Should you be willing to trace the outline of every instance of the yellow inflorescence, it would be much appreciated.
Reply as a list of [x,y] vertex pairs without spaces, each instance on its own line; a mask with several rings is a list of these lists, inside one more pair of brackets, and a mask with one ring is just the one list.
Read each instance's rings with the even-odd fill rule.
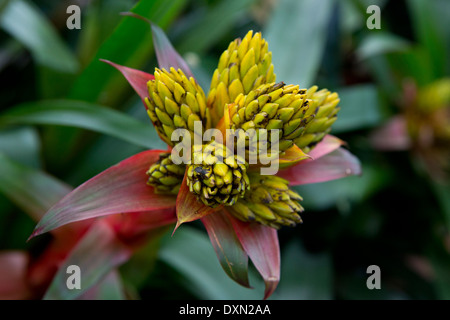
[[149,97],[146,100],[148,114],[160,136],[163,140],[171,146],[175,145],[171,140],[171,136],[174,130],[180,128],[188,129],[192,133],[194,133],[194,121],[201,121],[204,129],[210,126],[209,111],[206,106],[206,100],[205,95],[202,89],[193,78],[188,79],[181,70],[176,71],[173,67],[169,71],[156,68],[154,75],[155,79],[148,82]]
[[[189,130],[193,143],[195,134],[203,134],[204,130],[217,127],[223,134],[228,129],[242,129],[247,136],[243,158],[237,155],[237,150],[230,150],[219,141],[193,146],[192,159],[188,165],[175,165],[172,161],[170,154],[162,154],[161,159],[148,170],[148,184],[154,187],[156,192],[177,194],[186,173],[186,182],[190,191],[207,206],[225,205],[233,215],[244,221],[254,221],[276,228],[284,225],[291,226],[301,222],[299,214],[303,209],[299,202],[302,198],[288,187],[288,181],[275,176],[248,175],[248,157],[250,150],[259,156],[273,146],[273,138],[279,141],[276,157],[296,145],[306,154],[329,133],[339,110],[339,96],[325,89],[319,91],[316,85],[308,89],[276,82],[271,52],[261,34],[250,31],[241,39],[234,40],[222,54],[211,81],[211,86],[207,99],[202,89],[192,77],[188,79],[181,70],[155,69],[155,79],[148,82],[149,95],[145,100],[150,118],[161,138],[170,146],[174,146],[171,137],[174,130],[183,128]],[[202,132],[194,132],[195,121],[201,121]],[[256,144],[249,145],[250,133],[256,136]],[[272,129],[277,129],[276,136],[270,135]],[[266,141],[261,141],[261,136],[266,137]],[[224,144],[229,137],[223,137]]]
[[252,90],[263,84],[275,82],[276,78],[272,62],[272,54],[268,49],[268,44],[262,37],[260,32],[253,34],[253,31],[249,31],[243,39],[237,39],[230,43],[228,49],[224,51],[219,60],[219,64],[213,75],[207,101],[208,106],[211,110],[214,125],[223,117],[225,105],[234,101],[239,94],[247,94]]

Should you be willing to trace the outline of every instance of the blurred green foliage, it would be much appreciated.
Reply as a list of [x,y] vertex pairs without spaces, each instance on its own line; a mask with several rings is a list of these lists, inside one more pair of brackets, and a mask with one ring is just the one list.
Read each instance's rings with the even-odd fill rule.
[[[315,84],[338,92],[341,97],[341,112],[332,132],[346,141],[351,151],[359,157],[363,165],[363,176],[296,188],[304,198],[304,225],[279,231],[282,256],[281,284],[271,299],[450,299],[450,186],[432,181],[408,152],[384,153],[373,149],[369,141],[369,134],[391,116],[400,112],[398,101],[402,98],[402,87],[405,79],[413,79],[419,87],[450,74],[450,2],[443,0],[366,1],[362,0],[149,0],[135,1],[103,0],[81,1],[81,30],[69,30],[66,26],[68,1],[0,1],[0,199],[0,250],[22,249],[36,252],[41,242],[25,242],[36,224],[31,217],[62,196],[68,185],[75,186],[121,160],[147,148],[163,148],[139,100],[120,73],[98,59],[107,59],[126,66],[151,72],[156,65],[150,30],[146,24],[134,18],[121,16],[119,12],[132,11],[150,19],[165,30],[175,47],[190,64],[199,82],[206,88],[221,53],[234,38],[241,37],[250,29],[262,31],[269,44],[278,80],[306,87]],[[126,297],[148,299],[259,299],[263,282],[251,273],[252,290],[240,287],[228,278],[221,268],[201,224],[193,223],[180,229],[172,239],[168,234],[144,247],[119,270]],[[369,290],[366,286],[368,265],[379,265],[382,277],[381,290]],[[381,30],[368,30],[366,9],[372,3],[381,7]],[[105,297],[124,297],[112,289],[105,291]],[[110,284],[117,287],[116,278]]]

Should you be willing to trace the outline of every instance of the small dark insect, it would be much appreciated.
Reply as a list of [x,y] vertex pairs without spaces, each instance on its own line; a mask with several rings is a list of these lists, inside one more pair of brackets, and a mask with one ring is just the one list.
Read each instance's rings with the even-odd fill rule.
[[199,166],[194,169],[195,173],[202,176],[200,177],[203,179],[208,179],[210,175],[211,171],[209,169]]

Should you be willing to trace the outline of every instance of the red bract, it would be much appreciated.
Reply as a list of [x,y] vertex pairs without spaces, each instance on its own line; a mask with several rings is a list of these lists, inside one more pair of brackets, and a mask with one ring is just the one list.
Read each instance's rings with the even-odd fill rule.
[[[254,222],[242,222],[227,212],[226,207],[219,206],[214,208],[203,205],[188,188],[184,182],[177,196],[156,194],[146,183],[146,171],[157,159],[162,150],[149,150],[135,155],[106,170],[75,189],[50,209],[38,224],[31,237],[50,231],[73,222],[94,218],[105,217],[94,223],[84,237],[85,241],[81,240],[64,264],[88,259],[82,255],[100,260],[95,264],[102,272],[89,271],[99,278],[127,259],[135,247],[141,243],[152,229],[176,223],[176,229],[183,223],[200,219],[205,227],[222,266],[226,273],[233,279],[242,285],[249,286],[247,270],[249,257],[263,278],[266,286],[264,298],[268,298],[275,290],[280,278],[280,251],[277,230]],[[290,181],[295,185],[326,181],[360,173],[361,169],[358,160],[349,152],[341,148],[343,142],[332,136],[326,136],[313,150],[309,155],[305,155],[300,149],[286,154],[285,158],[280,160],[280,167],[284,162],[292,165],[279,171],[278,175]],[[160,29],[152,24],[153,37],[161,68],[182,68],[185,74],[192,74]],[[154,76],[144,72],[121,66],[108,62],[122,72],[131,85],[143,100],[147,95],[147,81]],[[55,277],[61,276],[61,269]],[[99,264],[106,261],[106,266]]]

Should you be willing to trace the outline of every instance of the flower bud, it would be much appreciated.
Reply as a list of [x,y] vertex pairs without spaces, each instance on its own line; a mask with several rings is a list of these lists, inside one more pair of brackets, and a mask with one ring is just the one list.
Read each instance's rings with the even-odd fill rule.
[[299,213],[305,209],[298,203],[303,199],[299,195],[288,187],[289,181],[276,176],[264,176],[257,174],[250,175],[251,190],[247,191],[243,199],[241,199],[233,206],[228,210],[237,218],[246,222],[251,221],[255,221],[268,226],[278,229],[282,226],[294,226],[302,221]]
[[184,164],[177,165],[172,162],[170,153],[161,153],[158,161],[152,165],[146,173],[149,177],[147,183],[150,186],[154,187],[155,193],[162,194],[178,194],[179,189],[183,180],[186,167]]
[[[306,127],[313,119],[314,115],[310,114],[305,116],[309,108],[310,101],[306,98],[306,89],[299,89],[299,87],[294,85],[286,85],[282,83],[274,83],[264,84],[253,90],[247,95],[240,94],[236,99],[234,103],[227,106],[229,114],[230,121],[228,129],[254,129],[258,135],[259,129],[267,129],[267,146],[269,149],[272,142],[270,130],[275,129],[279,130],[279,152],[283,152],[293,146],[294,140],[302,135]],[[259,149],[255,147],[256,152],[259,153]]]
[[239,198],[243,197],[245,193],[250,187],[250,183],[246,172],[248,166],[243,159],[233,154],[230,149],[227,154],[227,148],[219,143],[213,142],[199,146],[194,146],[192,162],[188,165],[187,172],[187,182],[190,191],[197,195],[198,199],[206,205],[213,207],[222,204],[229,206],[234,205]]
[[[149,97],[145,99],[148,114],[161,138],[171,147],[175,144],[171,140],[171,135],[175,129],[182,128],[189,130],[191,133],[192,142],[194,137],[194,121],[202,121],[202,128],[208,128],[210,124],[209,110],[206,107],[206,100],[205,95],[202,89],[192,77],[188,79],[180,68],[177,72],[174,68],[170,68],[170,72],[164,69],[160,69],[156,68],[154,73],[155,79],[148,82]],[[202,134],[201,132],[195,133]]]
[[313,86],[306,91],[306,98],[311,101],[309,107],[304,116],[307,117],[314,115],[314,119],[308,124],[302,135],[294,139],[295,144],[305,153],[309,153],[324,137],[327,134],[331,131],[331,126],[337,119],[337,113],[341,109],[337,106],[340,100],[337,93],[332,93],[326,89],[323,89],[317,92],[318,86]]
[[239,94],[245,95],[262,84],[274,82],[276,78],[273,71],[272,58],[272,54],[268,49],[268,44],[261,36],[260,32],[253,34],[253,31],[249,31],[243,39],[237,39],[230,43],[228,49],[224,51],[219,60],[218,66],[213,75],[207,101],[208,106],[211,110],[214,126],[223,117],[225,105],[234,101]]

